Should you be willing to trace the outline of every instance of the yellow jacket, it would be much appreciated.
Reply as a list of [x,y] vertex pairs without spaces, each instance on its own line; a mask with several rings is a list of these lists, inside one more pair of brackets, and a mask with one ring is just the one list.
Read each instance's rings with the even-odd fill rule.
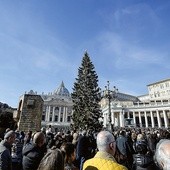
[[83,170],[127,170],[127,168],[117,163],[114,157],[110,154],[106,152],[102,152],[100,151],[94,156],[95,157],[86,161],[85,162],[83,166]]

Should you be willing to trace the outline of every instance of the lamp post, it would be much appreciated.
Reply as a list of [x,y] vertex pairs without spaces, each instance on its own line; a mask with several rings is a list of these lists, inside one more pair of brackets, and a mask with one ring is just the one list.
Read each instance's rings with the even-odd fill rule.
[[112,132],[113,131],[113,127],[111,113],[111,101],[112,99],[116,99],[117,98],[117,94],[118,90],[115,85],[113,89],[114,90],[110,90],[110,83],[111,82],[107,81],[107,86],[105,86],[105,90],[103,91],[101,96],[103,97],[101,98],[105,98],[108,99],[108,122],[106,126],[108,127],[106,128]]

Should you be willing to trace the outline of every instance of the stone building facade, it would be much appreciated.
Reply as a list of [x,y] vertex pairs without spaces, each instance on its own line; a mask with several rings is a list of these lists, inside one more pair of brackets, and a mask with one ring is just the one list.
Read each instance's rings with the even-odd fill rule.
[[42,116],[42,126],[45,126],[52,125],[52,126],[54,130],[66,130],[70,127],[72,110],[73,103],[69,92],[66,87],[65,88],[63,81],[60,86],[53,92],[52,92],[48,94],[42,94],[41,97],[43,98],[44,102]]
[[165,79],[167,80],[164,80],[147,85],[149,93],[147,95],[139,96],[138,95],[138,100],[134,101],[129,97],[131,96],[123,94],[126,96],[126,99],[120,99],[119,95],[116,99],[112,99],[110,103],[110,112],[109,109],[107,99],[104,99],[106,104],[102,105],[102,109],[104,120],[104,126],[106,127],[107,125],[109,114],[111,114],[111,119],[112,123],[115,127],[118,126],[122,127],[126,126],[143,127],[161,127],[166,128],[170,127],[170,79]]
[[22,95],[19,99],[19,105],[16,111],[15,110],[13,115],[14,119],[17,123],[18,130],[22,131],[26,131],[25,132],[30,130],[35,131],[40,131],[41,127],[41,121],[43,105],[43,100],[41,96],[39,95],[38,95],[31,90],[28,94],[26,94]]
[[[106,128],[109,121],[109,115],[111,115],[111,122],[114,127],[124,127],[128,126],[135,127],[162,127],[166,128],[170,127],[170,79],[164,80],[147,85],[148,90],[148,94],[136,97],[128,94],[117,92],[116,97],[111,99],[109,104],[108,99],[104,98],[100,101],[101,108],[103,115],[103,124]],[[20,129],[29,129],[31,125],[36,129],[40,129],[40,127],[45,126],[52,125],[54,130],[65,130],[69,129],[71,123],[71,119],[73,104],[70,93],[69,92],[62,81],[60,86],[55,90],[47,94],[43,94],[39,95],[31,90],[28,94],[21,96],[19,106],[17,111],[14,115],[19,121],[19,125]],[[30,109],[28,105],[34,101],[38,101],[34,110],[30,106]],[[27,116],[30,121],[25,122]],[[35,122],[39,122],[36,126]],[[23,117],[19,120],[21,116]]]

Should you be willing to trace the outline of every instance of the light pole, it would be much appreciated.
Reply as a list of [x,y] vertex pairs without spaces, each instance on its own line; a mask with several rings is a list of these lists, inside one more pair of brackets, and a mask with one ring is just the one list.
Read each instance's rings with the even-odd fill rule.
[[110,83],[111,82],[107,81],[107,86],[105,86],[105,90],[101,93],[104,93],[102,94],[102,98],[104,98],[108,99],[108,122],[106,126],[108,127],[106,128],[112,132],[113,131],[113,127],[111,113],[111,101],[112,99],[116,99],[117,97],[117,95],[118,89],[114,86],[113,90],[110,90]]

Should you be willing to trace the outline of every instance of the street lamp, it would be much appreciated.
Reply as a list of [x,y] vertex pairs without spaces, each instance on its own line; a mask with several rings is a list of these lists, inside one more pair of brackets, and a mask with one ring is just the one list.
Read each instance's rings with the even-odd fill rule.
[[113,90],[110,90],[110,83],[111,82],[107,81],[107,86],[105,86],[105,90],[101,92],[103,93],[102,94],[101,97],[104,98],[108,99],[108,120],[109,118],[107,125],[107,129],[111,131],[111,132],[113,131],[113,127],[111,115],[111,101],[112,99],[116,99],[117,98],[117,94],[118,90],[115,85],[113,88]]

